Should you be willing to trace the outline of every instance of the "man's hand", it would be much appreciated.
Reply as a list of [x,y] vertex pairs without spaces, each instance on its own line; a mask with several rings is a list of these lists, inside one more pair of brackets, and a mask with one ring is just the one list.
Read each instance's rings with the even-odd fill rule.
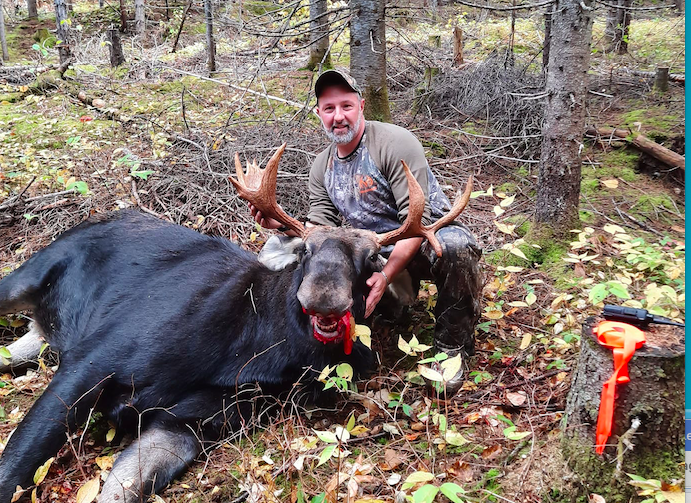
[[371,288],[366,300],[366,305],[365,318],[368,318],[373,312],[376,306],[381,299],[387,287],[387,279],[381,272],[375,272],[365,283]]
[[272,218],[265,218],[259,210],[253,205],[249,202],[249,208],[254,219],[260,226],[266,229],[277,229],[283,226],[282,224],[276,220]]

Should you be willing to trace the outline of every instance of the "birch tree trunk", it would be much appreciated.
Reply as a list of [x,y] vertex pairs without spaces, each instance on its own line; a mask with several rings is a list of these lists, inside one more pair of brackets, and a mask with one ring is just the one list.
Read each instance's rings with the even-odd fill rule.
[[28,19],[37,19],[38,17],[37,4],[37,0],[27,0]]
[[386,59],[385,18],[385,0],[351,0],[350,7],[352,16],[350,24],[350,53],[351,59],[350,68],[351,74],[357,81],[362,90],[365,101],[364,116],[370,120],[378,120],[387,122],[391,120],[386,79],[387,72]]
[[536,232],[564,236],[579,223],[578,209],[581,178],[581,153],[585,121],[587,90],[587,73],[589,64],[593,17],[592,0],[557,0],[553,7],[548,68],[546,83],[547,94],[542,134],[542,146],[539,170],[535,216],[535,223],[545,225],[547,229],[536,228]]
[[206,27],[207,50],[208,62],[208,69],[210,74],[216,71],[216,66],[215,57],[216,53],[215,42],[213,32],[213,9],[212,0],[205,0],[204,4]]
[[0,66],[9,59],[8,47],[7,46],[5,25],[4,18],[4,10],[0,2],[0,47],[2,51],[2,58],[0,61]]
[[321,70],[323,66],[330,67],[331,65],[330,56],[327,52],[329,48],[329,19],[327,13],[327,0],[310,0],[310,53],[308,62],[306,66],[309,70]]
[[146,20],[145,17],[145,9],[144,0],[134,0],[135,10],[135,33],[139,35],[143,35],[145,31]]
[[59,55],[60,64],[62,65],[72,56],[71,45],[70,26],[69,22],[67,5],[65,0],[55,0],[54,6],[56,15],[57,35],[59,42],[57,46]]

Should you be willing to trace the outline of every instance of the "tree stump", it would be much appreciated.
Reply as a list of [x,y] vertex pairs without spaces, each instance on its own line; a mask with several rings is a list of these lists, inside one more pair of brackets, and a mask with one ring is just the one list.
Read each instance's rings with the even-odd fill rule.
[[650,325],[645,331],[646,343],[636,351],[628,365],[630,383],[617,385],[612,431],[603,455],[599,456],[595,451],[596,426],[603,383],[610,378],[614,369],[612,350],[599,344],[593,332],[594,326],[603,318],[591,317],[583,324],[580,358],[567,401],[562,444],[564,456],[572,470],[578,475],[582,486],[587,492],[600,494],[610,503],[626,502],[635,494],[635,488],[628,484],[628,473],[659,480],[683,479],[684,473],[682,463],[684,459],[684,332],[682,328],[660,325]]
[[669,74],[669,67],[658,67],[656,71],[656,75],[654,85],[655,89],[660,92],[667,92],[668,88]]
[[453,30],[453,57],[454,65],[459,66],[464,63],[463,52],[463,34],[461,28],[456,25]]
[[124,63],[125,59],[122,48],[120,36],[118,29],[114,28],[110,28],[107,33],[107,37],[109,42],[110,62],[111,67],[114,68]]

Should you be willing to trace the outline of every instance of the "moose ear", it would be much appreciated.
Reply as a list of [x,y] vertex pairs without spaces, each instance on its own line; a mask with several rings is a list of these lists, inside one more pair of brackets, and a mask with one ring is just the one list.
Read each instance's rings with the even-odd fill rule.
[[268,268],[275,271],[282,270],[291,264],[296,263],[300,260],[306,244],[300,238],[294,237],[273,235],[266,243],[260,252],[258,258],[259,262]]

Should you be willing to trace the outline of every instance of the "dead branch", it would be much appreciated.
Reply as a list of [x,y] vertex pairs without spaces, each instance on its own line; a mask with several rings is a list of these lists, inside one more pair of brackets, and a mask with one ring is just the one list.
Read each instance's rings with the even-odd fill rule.
[[679,168],[685,172],[685,157],[653,141],[642,135],[634,133],[628,130],[613,128],[599,128],[592,126],[587,128],[586,134],[597,137],[601,140],[608,138],[611,139],[615,137],[631,143],[640,150],[673,168]]

